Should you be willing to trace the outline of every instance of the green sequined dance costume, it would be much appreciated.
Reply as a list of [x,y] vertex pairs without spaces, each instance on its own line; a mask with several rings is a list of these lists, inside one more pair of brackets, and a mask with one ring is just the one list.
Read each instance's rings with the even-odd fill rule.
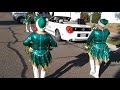
[[35,32],[32,33],[24,40],[23,45],[27,46],[32,47],[33,51],[34,52],[30,53],[30,55],[32,63],[38,67],[39,65],[43,67],[44,69],[46,65],[47,67],[51,61],[52,57],[50,51],[49,52],[49,47],[57,47],[57,44],[52,37],[48,34],[38,34]]
[[32,18],[31,14],[27,13],[25,14],[24,15],[24,19],[25,17],[24,22],[27,23],[31,23],[32,22]]
[[90,54],[91,55],[95,58],[98,58],[96,59],[101,60],[105,62],[105,63],[109,61],[109,49],[106,43],[107,38],[110,33],[108,29],[101,30],[97,29],[94,29],[89,37],[87,41],[87,44],[89,47],[88,51]]
[[36,21],[42,16],[40,15],[35,15],[34,13],[34,23],[36,23]]

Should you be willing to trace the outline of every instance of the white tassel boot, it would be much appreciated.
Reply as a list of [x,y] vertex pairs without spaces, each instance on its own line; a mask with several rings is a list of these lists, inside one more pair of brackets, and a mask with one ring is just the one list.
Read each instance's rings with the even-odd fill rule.
[[99,78],[99,75],[100,65],[98,64],[94,66],[96,66],[96,70],[95,68],[96,72],[92,75],[96,78]]
[[46,71],[42,68],[41,71],[41,78],[45,78]]
[[30,26],[30,32],[33,32],[31,25]]
[[39,72],[37,67],[35,66],[33,66],[33,68],[34,78],[39,78]]
[[90,67],[91,69],[89,74],[92,75],[95,73],[95,65],[94,60],[91,59],[90,62]]
[[29,32],[27,25],[26,26],[26,32]]

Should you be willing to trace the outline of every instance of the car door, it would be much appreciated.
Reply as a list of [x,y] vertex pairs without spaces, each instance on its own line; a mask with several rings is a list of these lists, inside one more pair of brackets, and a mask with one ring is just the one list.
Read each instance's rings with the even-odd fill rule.
[[50,18],[47,22],[46,28],[46,32],[50,33],[50,34],[54,35],[54,28],[53,30],[54,24],[54,17]]

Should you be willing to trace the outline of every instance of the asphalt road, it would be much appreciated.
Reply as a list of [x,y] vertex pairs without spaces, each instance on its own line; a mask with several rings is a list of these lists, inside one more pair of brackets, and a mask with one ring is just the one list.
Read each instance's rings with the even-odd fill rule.
[[[10,12],[0,12],[0,78],[33,78],[33,73],[31,64],[29,61],[29,57],[25,52],[25,48],[22,43],[23,43],[23,40],[31,33],[26,33],[25,30],[25,25],[18,24],[15,22],[13,20]],[[51,52],[53,58],[49,68],[47,70],[46,74],[46,78],[93,78],[93,77],[89,75],[90,68],[89,65],[89,58],[87,52],[81,48],[85,45],[84,44],[83,42],[75,43],[67,43],[63,41],[64,42],[58,42],[58,47],[53,49]],[[118,51],[113,51],[109,54],[111,54],[110,58],[110,62],[109,62],[105,65],[106,64],[102,64],[100,72],[101,74],[100,78],[119,78],[120,76],[120,62],[119,64],[120,58],[120,50]]]

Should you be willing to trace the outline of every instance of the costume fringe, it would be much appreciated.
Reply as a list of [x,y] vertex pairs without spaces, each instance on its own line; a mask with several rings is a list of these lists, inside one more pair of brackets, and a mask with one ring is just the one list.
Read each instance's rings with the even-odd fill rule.
[[30,54],[31,59],[29,60],[33,63],[31,64],[37,67],[41,66],[41,67],[45,69],[50,66],[48,65],[51,63],[52,57],[50,53],[51,52],[45,52],[45,53],[41,55],[37,55],[34,53]]
[[96,48],[94,45],[90,47],[88,51],[90,55],[94,58],[96,58],[100,61],[101,60],[105,62],[106,64],[109,60],[109,49],[106,45],[104,48]]
[[30,58],[29,61],[29,62],[33,64],[31,65],[41,69],[42,68],[44,68],[44,70],[48,70],[46,69],[49,68],[51,63],[52,63],[52,61],[51,59],[49,63],[48,66],[45,62],[43,66],[41,64],[37,65],[36,65],[35,61],[34,63]]

